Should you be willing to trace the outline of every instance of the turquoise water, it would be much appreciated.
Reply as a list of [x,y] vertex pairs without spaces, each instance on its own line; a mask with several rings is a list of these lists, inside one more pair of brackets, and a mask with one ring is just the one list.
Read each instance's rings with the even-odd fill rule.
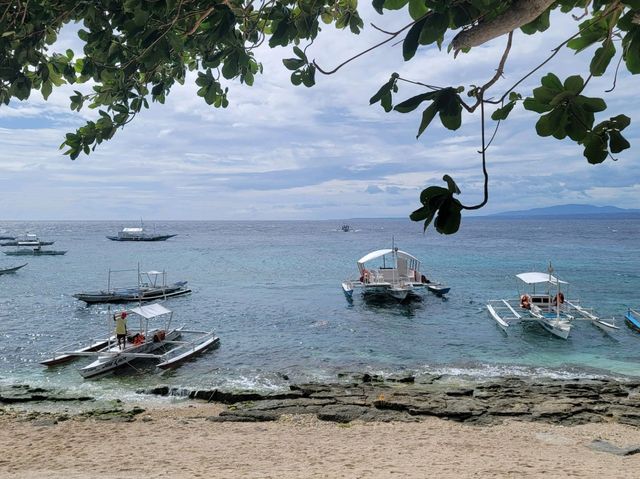
[[[105,236],[131,224],[120,222],[3,222],[0,230],[17,233],[29,231],[56,242],[51,248],[69,250],[65,256],[28,258],[29,265],[14,275],[0,276],[0,382],[60,387],[95,394],[125,396],[143,387],[160,384],[192,388],[279,388],[291,381],[335,379],[338,372],[470,374],[476,376],[516,374],[556,377],[640,375],[640,335],[624,327],[622,318],[627,306],[640,305],[640,219],[465,219],[460,233],[451,237],[422,232],[421,225],[403,220],[302,221],[280,222],[155,222],[156,232],[179,233],[177,237],[159,243],[125,243],[108,241]],[[194,294],[167,301],[177,321],[193,329],[215,329],[221,340],[220,347],[168,374],[158,375],[148,363],[94,380],[83,380],[76,369],[87,360],[49,369],[38,364],[54,350],[79,339],[105,335],[108,315],[107,305],[86,306],[71,296],[78,291],[106,288],[109,269],[135,269],[139,262],[143,270],[167,270],[170,281],[188,280]],[[609,336],[588,323],[576,323],[567,342],[554,338],[534,323],[515,327],[506,337],[489,316],[484,305],[488,299],[513,298],[516,294],[515,273],[545,269],[551,260],[558,277],[570,282],[569,293],[605,317],[614,317],[621,330]],[[397,246],[421,259],[428,276],[452,286],[447,301],[427,294],[422,301],[408,304],[365,304],[357,295],[352,306],[345,300],[339,283],[356,275],[356,260],[372,250],[389,247],[393,237]],[[122,283],[135,283],[136,272],[118,275]],[[19,264],[21,259],[2,255],[0,265]],[[349,233],[339,231],[345,221],[355,229]]]

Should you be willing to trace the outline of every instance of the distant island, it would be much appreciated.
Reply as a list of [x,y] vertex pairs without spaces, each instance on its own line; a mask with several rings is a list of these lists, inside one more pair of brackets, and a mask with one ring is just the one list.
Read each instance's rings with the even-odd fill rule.
[[580,215],[589,216],[604,215],[609,216],[613,215],[640,216],[640,209],[627,209],[610,206],[599,206],[580,204],[567,204],[541,208],[536,208],[525,210],[511,211],[488,215],[492,217],[523,217],[546,216],[573,216]]

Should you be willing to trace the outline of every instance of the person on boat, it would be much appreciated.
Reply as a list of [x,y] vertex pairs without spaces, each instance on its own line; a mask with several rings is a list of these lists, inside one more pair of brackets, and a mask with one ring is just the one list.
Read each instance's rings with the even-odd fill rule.
[[364,283],[368,283],[369,281],[369,271],[365,268],[364,270],[363,268],[362,274],[360,278],[360,282]]
[[559,306],[563,304],[565,300],[564,295],[562,292],[558,292],[553,301],[553,304],[557,306]]
[[118,346],[118,348],[122,350],[126,347],[127,323],[126,324],[127,311],[122,311],[124,312],[114,314],[114,320],[116,324],[115,330]]
[[525,294],[522,294],[520,300],[520,307],[524,309],[531,309],[531,304],[529,295]]

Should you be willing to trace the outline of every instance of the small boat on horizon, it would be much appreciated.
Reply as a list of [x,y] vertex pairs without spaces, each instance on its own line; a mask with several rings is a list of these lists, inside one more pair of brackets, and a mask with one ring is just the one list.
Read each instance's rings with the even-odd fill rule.
[[110,240],[115,241],[164,241],[178,235],[176,234],[164,234],[148,233],[141,220],[141,227],[124,227],[116,236],[110,235],[105,236]]
[[[389,297],[399,301],[403,301],[408,298],[419,294],[426,289],[441,297],[451,289],[437,282],[432,282],[420,271],[421,263],[417,258],[395,247],[390,249],[376,250],[359,259],[357,265],[360,275],[358,280],[347,280],[342,283],[342,289],[348,300],[352,300],[354,289],[360,289],[365,297]],[[382,262],[377,266],[371,266],[375,260]]]

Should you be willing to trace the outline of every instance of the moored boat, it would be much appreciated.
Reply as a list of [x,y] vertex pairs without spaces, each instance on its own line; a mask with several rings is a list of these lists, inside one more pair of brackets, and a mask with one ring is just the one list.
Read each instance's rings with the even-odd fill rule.
[[[148,305],[142,305],[127,311],[128,315],[117,313],[122,317],[130,318],[132,315],[139,318],[139,326],[126,328],[127,333],[123,343],[119,343],[114,335],[96,342],[84,348],[74,349],[63,348],[51,358],[40,362],[45,366],[55,366],[82,357],[94,357],[94,361],[79,369],[79,373],[85,378],[91,378],[107,373],[137,360],[146,360],[157,361],[156,367],[160,369],[169,369],[177,366],[190,359],[219,344],[219,338],[211,331],[186,330],[184,326],[172,327],[173,312],[160,304],[155,303]],[[161,327],[149,328],[150,321],[163,323]],[[107,320],[111,322],[111,314]],[[114,320],[119,315],[113,315]]]
[[111,235],[105,236],[112,241],[164,241],[178,235],[176,234],[163,234],[149,233],[141,222],[141,227],[125,227],[115,236]]
[[565,298],[565,294],[568,283],[552,275],[553,269],[550,264],[547,272],[526,272],[515,275],[518,281],[518,298],[509,300],[503,299],[489,301],[486,306],[492,318],[505,333],[515,323],[531,321],[536,323],[553,335],[566,340],[569,336],[574,321],[587,321],[606,332],[611,332],[618,329],[613,319],[603,319],[597,316],[591,309],[581,306],[579,300]]
[[[353,291],[357,289],[361,290],[364,297],[389,297],[399,301],[403,301],[412,296],[417,296],[426,289],[440,296],[445,294],[451,289],[439,283],[433,283],[420,271],[421,263],[417,258],[408,253],[394,247],[390,249],[376,250],[364,256],[357,261],[357,265],[360,276],[357,280],[347,280],[342,283],[343,292],[349,301],[353,298]],[[378,264],[374,265],[377,260]]]
[[180,281],[168,284],[166,281],[167,273],[164,271],[152,271],[142,272],[138,270],[138,283],[136,286],[122,287],[112,287],[111,280],[112,273],[116,273],[134,270],[109,270],[107,289],[103,290],[83,292],[73,294],[74,297],[88,304],[109,303],[146,302],[166,299],[191,293],[192,291],[187,286],[187,281]]

